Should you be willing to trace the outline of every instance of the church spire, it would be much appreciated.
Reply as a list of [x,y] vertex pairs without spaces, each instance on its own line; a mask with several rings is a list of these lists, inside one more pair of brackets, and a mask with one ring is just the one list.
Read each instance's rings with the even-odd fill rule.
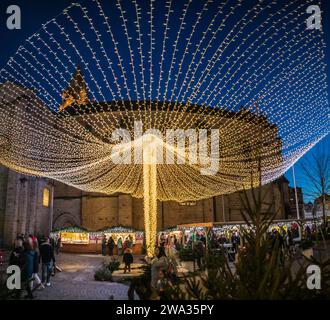
[[88,96],[87,85],[84,79],[79,64],[68,86],[62,93],[62,103],[59,107],[59,111],[63,111],[64,110],[68,107],[73,104],[83,105],[88,103],[89,101]]

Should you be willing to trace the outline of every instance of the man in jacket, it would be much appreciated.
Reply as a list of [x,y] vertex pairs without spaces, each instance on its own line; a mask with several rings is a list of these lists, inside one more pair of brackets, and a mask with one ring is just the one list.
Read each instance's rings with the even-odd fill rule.
[[115,244],[115,243],[113,239],[111,235],[108,241],[109,251],[109,255],[112,256],[113,256],[113,252]]
[[52,269],[55,263],[55,260],[54,251],[50,243],[50,239],[47,237],[44,242],[45,243],[42,243],[39,249],[40,251],[40,258],[42,265],[42,283],[49,287],[51,285],[50,283],[50,279],[52,271]]

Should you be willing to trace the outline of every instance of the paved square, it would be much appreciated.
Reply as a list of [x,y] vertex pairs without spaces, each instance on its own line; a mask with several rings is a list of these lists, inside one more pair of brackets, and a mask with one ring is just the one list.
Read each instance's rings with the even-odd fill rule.
[[51,286],[41,290],[34,291],[35,299],[42,300],[107,300],[111,299],[118,300],[128,300],[128,286],[126,285],[114,282],[102,282],[93,280],[96,269],[100,267],[103,261],[109,261],[111,257],[104,257],[100,255],[74,254],[60,253],[57,257],[56,264],[64,271],[60,272],[57,272],[55,276],[51,278]]

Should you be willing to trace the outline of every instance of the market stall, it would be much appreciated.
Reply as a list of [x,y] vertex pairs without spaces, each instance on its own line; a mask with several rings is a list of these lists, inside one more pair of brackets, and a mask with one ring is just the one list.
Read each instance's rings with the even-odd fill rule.
[[116,227],[107,228],[97,231],[88,231],[79,227],[71,227],[54,230],[51,234],[52,239],[60,237],[62,246],[61,248],[61,252],[83,253],[93,253],[98,254],[102,252],[102,240],[105,234],[107,242],[110,237],[112,237],[115,243],[115,247],[113,253],[117,255],[117,244],[120,237],[122,242],[125,246],[125,241],[129,240],[134,254],[138,255],[143,254],[143,232],[130,228],[120,226]]
[[197,240],[207,236],[214,226],[214,222],[204,222],[202,223],[184,224],[176,226],[178,227],[176,228],[182,232],[183,242],[182,240],[183,245],[187,245],[190,242],[194,243]]
[[132,243],[132,247],[133,253],[139,255],[143,254],[143,242],[144,238],[143,233],[144,232],[129,228],[118,226],[120,227],[116,227],[106,228],[94,233],[90,233],[90,238],[93,238],[99,244],[101,249],[102,238],[105,234],[107,241],[111,236],[115,243],[114,253],[115,255],[118,253],[117,248],[119,238],[125,248],[125,242],[128,241]]
[[178,229],[177,227],[173,227],[173,228],[166,229],[159,232],[158,231],[157,238],[157,244],[160,245],[161,243],[165,243],[165,244],[169,243],[173,243],[175,241],[182,245],[183,241],[183,234],[182,230]]
[[[215,222],[178,225],[177,229],[182,231],[184,241],[183,242],[184,247],[193,249],[195,245],[201,242],[204,243],[204,247],[208,250],[208,248],[217,251],[223,250],[228,256],[229,261],[235,262],[238,257],[237,253],[244,245],[244,238],[243,227],[245,230],[254,228],[243,221],[238,221],[231,223]],[[288,239],[288,234],[289,234],[294,243],[301,241],[302,235],[302,227],[301,223],[295,220],[274,220],[272,224],[269,227],[268,231],[269,235],[276,230],[284,239]]]
[[[183,243],[186,244],[189,242],[194,242],[202,237],[206,237],[210,232],[210,234],[218,239],[220,238],[222,243],[230,243],[233,235],[240,236],[241,232],[240,233],[241,228],[249,228],[245,221],[238,221],[230,223],[220,222],[216,222],[198,223],[178,225],[177,229],[182,231],[184,240]],[[275,229],[282,235],[286,234],[290,230],[292,235],[293,241],[297,242],[301,240],[302,233],[302,229],[301,224],[294,220],[274,220],[270,226],[268,231],[271,232]]]

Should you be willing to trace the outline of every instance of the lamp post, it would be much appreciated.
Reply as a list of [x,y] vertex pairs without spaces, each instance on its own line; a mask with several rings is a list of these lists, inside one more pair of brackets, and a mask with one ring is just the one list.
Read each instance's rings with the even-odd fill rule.
[[300,214],[299,212],[298,197],[296,183],[295,173],[294,166],[293,164],[292,169],[293,179],[294,185],[295,195],[296,209],[297,215],[297,219],[300,220]]

